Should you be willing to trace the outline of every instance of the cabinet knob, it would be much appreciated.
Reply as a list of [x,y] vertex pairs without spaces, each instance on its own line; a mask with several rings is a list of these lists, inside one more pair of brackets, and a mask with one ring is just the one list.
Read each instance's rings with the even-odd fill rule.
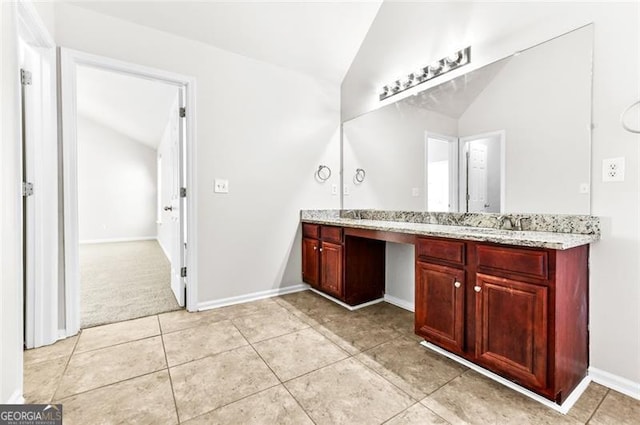
[[313,246],[313,250],[317,250],[317,247],[315,246]]
[[459,288],[461,287],[461,283],[459,281],[455,281],[454,286],[456,287],[454,288]]
[[319,251],[322,252],[323,250],[323,248],[320,248]]
[[479,292],[481,291],[481,287],[479,286],[474,286],[474,290],[475,292]]

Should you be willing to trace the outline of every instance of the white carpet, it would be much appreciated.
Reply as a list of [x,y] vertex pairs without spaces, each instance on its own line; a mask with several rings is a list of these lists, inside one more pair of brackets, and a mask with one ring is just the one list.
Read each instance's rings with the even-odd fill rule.
[[81,329],[107,323],[111,323],[160,313],[180,309],[170,288],[170,264],[157,241],[145,241],[93,244],[80,244]]

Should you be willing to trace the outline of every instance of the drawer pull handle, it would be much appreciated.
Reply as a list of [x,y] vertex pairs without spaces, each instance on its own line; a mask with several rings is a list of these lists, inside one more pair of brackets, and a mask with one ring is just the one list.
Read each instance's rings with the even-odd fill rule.
[[461,283],[459,281],[455,281],[454,286],[456,287],[454,288],[459,288],[461,287]]
[[481,287],[479,286],[474,286],[474,290],[475,292],[479,292],[481,291]]

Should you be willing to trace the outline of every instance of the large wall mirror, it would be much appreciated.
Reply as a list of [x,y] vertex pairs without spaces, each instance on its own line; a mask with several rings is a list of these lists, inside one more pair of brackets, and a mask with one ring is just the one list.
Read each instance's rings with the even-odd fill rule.
[[343,123],[343,208],[347,209],[574,214],[590,214],[590,160],[593,28],[589,25],[386,106]]

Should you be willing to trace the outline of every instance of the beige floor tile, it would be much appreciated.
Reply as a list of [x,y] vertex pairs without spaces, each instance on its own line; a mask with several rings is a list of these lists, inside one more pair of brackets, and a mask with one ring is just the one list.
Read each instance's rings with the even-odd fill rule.
[[105,325],[95,327],[82,330],[75,352],[79,353],[145,338],[158,335],[160,334],[160,330],[157,315],[131,320]]
[[636,425],[640,422],[640,400],[636,400],[613,390],[609,390],[603,401],[589,422],[590,425]]
[[445,425],[449,423],[427,408],[422,405],[417,403],[383,424],[388,425]]
[[308,322],[313,325],[333,320],[343,319],[354,315],[355,313],[309,290],[298,292],[277,297],[276,301],[304,321]]
[[574,405],[568,413],[569,416],[573,417],[582,422],[587,422],[601,402],[605,396],[608,390],[606,387],[593,382],[591,382],[588,387],[583,393],[578,401]]
[[47,346],[26,350],[24,352],[24,361],[25,365],[31,363],[48,360],[60,357],[69,357],[72,353],[77,341],[77,336],[73,336],[56,342],[56,343]]
[[109,424],[166,425],[178,423],[168,372],[165,370],[97,389],[62,400],[63,406],[63,419],[65,425]]
[[375,323],[384,323],[398,332],[407,335],[414,335],[414,313],[410,311],[401,308],[385,302],[381,302],[356,311],[359,315],[363,315],[369,318]]
[[26,403],[48,404],[51,400],[57,388],[67,363],[68,357],[59,357],[53,359],[24,365],[24,396]]
[[138,376],[159,370],[166,367],[165,357],[160,336],[158,336],[150,338],[78,354],[72,356],[55,398],[60,399],[75,394]]
[[364,424],[368,425],[379,424],[389,419],[414,404],[410,397],[369,369],[354,359],[350,358],[289,381],[285,385],[317,425],[329,424],[334,425],[347,424],[351,425]]
[[227,316],[217,309],[198,312],[189,312],[185,310],[181,310],[160,314],[158,315],[162,333],[164,334],[197,326],[212,323],[228,319]]
[[467,368],[445,357],[426,349],[414,340],[403,337],[400,337],[358,355],[357,359],[373,369],[388,380],[419,401],[451,380],[465,372]]
[[312,425],[314,424],[284,387],[280,385],[227,405],[197,418],[184,422],[185,425],[201,425],[222,424],[235,425],[239,424],[246,425]]
[[246,340],[231,322],[227,320],[210,324],[187,329],[167,334],[163,336],[166,355],[169,366],[173,366],[243,346],[249,344]]
[[254,344],[254,347],[265,361],[283,382],[348,357],[348,354],[313,329],[308,328],[300,331]]
[[360,315],[353,315],[348,318],[337,320],[328,321],[319,326],[315,327],[315,329],[349,353],[353,355],[369,349],[400,336],[400,334],[385,324],[378,322],[373,322],[369,319]]
[[267,299],[264,299],[250,302],[237,304],[219,308],[218,310],[225,315],[226,318],[230,319],[266,311],[280,311],[282,307],[271,298]]
[[580,424],[576,419],[556,412],[496,382],[482,376],[474,371],[470,370],[441,388],[422,401],[424,405],[446,420],[453,424],[465,423],[470,424],[512,424],[516,425],[533,424],[545,425],[550,424]]
[[252,343],[294,332],[308,327],[310,325],[300,320],[283,308],[278,305],[278,309],[272,309],[260,311],[256,313],[231,319],[248,341]]
[[180,420],[185,421],[255,393],[279,384],[278,380],[252,348],[248,347],[243,347],[174,367],[170,369]]

